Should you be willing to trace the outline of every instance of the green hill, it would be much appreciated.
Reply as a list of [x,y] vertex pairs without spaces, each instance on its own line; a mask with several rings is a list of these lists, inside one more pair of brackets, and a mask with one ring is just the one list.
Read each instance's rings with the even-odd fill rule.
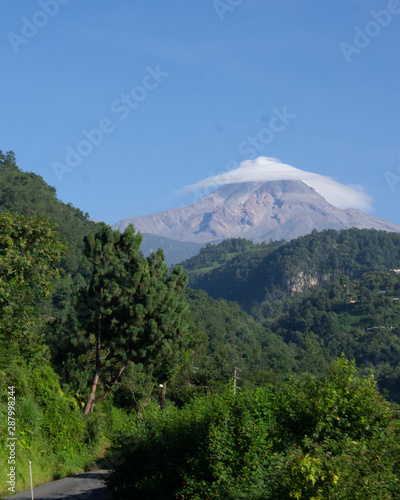
[[95,229],[96,224],[89,220],[89,215],[74,207],[70,203],[66,204],[57,198],[55,188],[48,185],[41,176],[31,172],[24,172],[17,167],[14,152],[4,153],[0,150],[0,212],[7,211],[25,215],[42,214],[50,218],[51,222],[58,224],[60,234],[68,241],[69,251],[62,264],[67,273],[75,273],[80,265],[80,257],[82,252],[84,235]]
[[[203,289],[213,297],[237,301],[243,310],[251,313],[256,322],[263,326],[264,335],[271,335],[285,346],[281,351],[287,359],[277,371],[287,374],[291,370],[298,372],[325,373],[330,361],[343,353],[350,359],[355,359],[360,371],[366,375],[373,368],[381,390],[393,400],[400,401],[400,275],[393,270],[400,268],[400,234],[371,230],[351,229],[340,232],[329,230],[301,237],[288,243],[284,242],[256,245],[245,240],[228,240],[218,245],[207,245],[198,255],[183,263],[192,287]],[[263,366],[265,353],[260,350],[258,366]]]
[[229,302],[223,299],[213,299],[205,291],[188,289],[186,295],[197,336],[205,340],[201,348],[193,361],[198,368],[194,381],[198,385],[203,385],[218,383],[225,383],[232,378],[234,367],[238,367],[242,372],[242,379],[244,383],[260,380],[275,380],[289,375],[296,369],[293,355],[289,348],[280,337],[245,312],[234,302]]
[[[400,234],[370,230],[322,231],[295,240],[257,244],[241,239],[226,240],[218,245],[208,245],[184,264],[193,288],[186,289],[187,310],[176,320],[187,322],[189,335],[176,350],[172,342],[162,344],[174,363],[159,372],[142,362],[129,364],[107,399],[97,402],[93,412],[83,418],[81,410],[89,392],[88,377],[93,371],[93,330],[88,332],[87,305],[97,314],[91,299],[81,304],[78,292],[91,274],[81,274],[82,236],[98,228],[82,211],[58,200],[54,189],[39,176],[19,170],[13,153],[0,154],[0,212],[16,212],[3,215],[1,259],[4,271],[1,285],[0,346],[0,412],[14,415],[7,402],[9,385],[17,387],[19,437],[17,444],[18,456],[35,463],[34,478],[42,481],[83,470],[117,435],[126,444],[136,431],[148,439],[148,464],[158,470],[157,456],[150,441],[162,432],[162,414],[174,426],[173,441],[154,445],[170,456],[174,442],[188,449],[182,438],[183,420],[199,442],[208,444],[198,433],[199,419],[189,406],[202,407],[210,417],[203,428],[214,444],[216,426],[221,426],[220,452],[204,456],[222,457],[230,438],[235,460],[244,460],[245,468],[251,455],[251,470],[260,471],[259,460],[265,460],[264,475],[277,474],[278,492],[285,476],[308,465],[332,464],[332,446],[342,449],[335,464],[341,469],[343,489],[353,475],[346,460],[351,456],[359,464],[356,446],[359,438],[345,434],[359,426],[366,440],[370,435],[371,409],[380,405],[387,414],[386,442],[381,445],[382,425],[377,426],[376,440],[358,447],[374,459],[368,474],[380,490],[378,463],[389,471],[381,483],[397,480],[399,467],[393,461],[393,474],[384,460],[398,452],[385,453],[396,440],[388,404],[377,396],[374,379],[358,380],[346,359],[335,365],[332,361],[342,354],[356,361],[358,372],[365,375],[374,370],[379,390],[390,400],[400,402],[400,273]],[[31,234],[39,238],[42,218],[25,216],[42,213],[59,226],[58,232],[69,244],[61,275],[48,271]],[[117,300],[127,297],[115,286],[112,264],[109,284],[114,294],[106,312],[121,315]],[[264,398],[273,418],[269,428],[263,428],[264,417],[257,397]],[[320,430],[332,428],[334,434],[316,444],[314,430],[320,425]],[[176,454],[198,471],[197,443],[191,456]],[[57,251],[57,235],[45,220],[46,233]],[[28,487],[27,472],[18,467],[18,485]],[[300,443],[305,455],[293,455],[288,461],[287,452]],[[229,427],[243,417],[236,441]],[[7,475],[7,450],[3,450],[1,473]],[[221,400],[221,413],[211,415],[213,401]],[[249,455],[243,459],[243,447],[234,450],[243,438]],[[327,377],[318,390],[313,375]],[[226,478],[231,476],[232,458],[227,458]],[[370,397],[367,410],[359,412],[367,393]],[[201,473],[196,480],[202,492],[206,483]],[[275,446],[273,455],[264,452],[266,443]],[[168,310],[161,316],[161,323],[168,326]],[[232,390],[234,373],[238,376],[235,396]],[[147,295],[146,306],[154,306],[154,297]],[[245,433],[254,429],[254,440],[248,441]],[[319,453],[310,462],[310,446]],[[322,469],[317,469],[321,481],[328,477]],[[107,358],[104,366],[111,371],[115,368]],[[254,415],[249,419],[248,411],[254,403]],[[289,441],[287,431],[290,426],[294,432]],[[340,416],[332,415],[343,404]],[[265,440],[261,447],[257,444],[260,436]],[[243,401],[243,406],[235,407],[235,401]],[[32,288],[40,277],[38,290]],[[236,477],[245,477],[240,469]],[[336,488],[336,474],[331,486]],[[128,304],[137,307],[135,299]],[[155,288],[158,278],[150,283]],[[154,271],[165,269],[161,264]],[[120,352],[122,362],[126,353]]]
[[[400,399],[398,387],[398,331],[399,325],[398,276],[388,271],[400,268],[400,234],[373,230],[350,229],[339,232],[332,230],[313,233],[295,240],[255,244],[244,239],[226,240],[217,245],[208,244],[194,257],[184,262],[184,269],[189,277],[188,301],[193,322],[195,344],[193,364],[199,368],[196,373],[187,374],[180,382],[199,387],[219,386],[231,379],[234,365],[244,370],[243,378],[253,383],[285,377],[294,372],[310,371],[314,373],[323,373],[331,359],[344,352],[349,358],[355,358],[361,370],[375,369],[381,386],[393,399]],[[83,283],[79,273],[83,236],[97,227],[81,210],[58,200],[54,189],[36,174],[23,172],[17,167],[14,153],[0,153],[0,209],[28,215],[33,213],[44,214],[59,226],[59,231],[68,241],[69,251],[62,264],[68,274],[77,274],[76,278],[65,275],[57,283],[50,303],[42,304],[40,312],[45,318],[58,317],[46,334],[47,341],[57,347],[73,326],[73,296],[79,283]],[[62,360],[55,357],[55,368],[67,381],[68,373],[56,363]]]
[[196,256],[182,263],[192,288],[204,290],[215,298],[237,301],[243,309],[248,311],[268,298],[273,301],[274,296],[289,295],[306,287],[330,281],[338,281],[342,275],[354,280],[371,271],[383,271],[400,267],[400,234],[370,229],[350,229],[339,232],[334,230],[314,231],[310,234],[288,242],[277,242],[257,244],[240,240],[228,240],[216,245],[208,245]]
[[298,351],[297,357],[306,350],[310,351],[298,368],[302,371],[314,371],[317,366],[328,362],[344,353],[350,359],[354,359],[361,372],[367,375],[372,368],[382,390],[393,400],[400,401],[400,275],[394,272],[371,272],[354,281],[348,281],[344,284],[336,283],[329,283],[324,286],[318,286],[286,299],[273,316],[264,321],[264,325],[283,338],[286,345],[295,345]]

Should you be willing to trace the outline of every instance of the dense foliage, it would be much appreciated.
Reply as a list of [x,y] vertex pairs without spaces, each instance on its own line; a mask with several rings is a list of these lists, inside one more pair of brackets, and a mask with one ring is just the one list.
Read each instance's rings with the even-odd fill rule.
[[[124,234],[88,220],[88,215],[57,200],[55,190],[34,173],[24,173],[16,166],[14,153],[0,154],[0,414],[5,417],[8,385],[17,387],[19,433],[17,449],[21,462],[33,458],[35,480],[47,480],[86,468],[119,429],[124,429],[111,453],[117,465],[111,483],[118,498],[185,498],[264,499],[273,498],[390,499],[399,498],[399,427],[376,387],[390,400],[400,402],[400,265],[400,235],[371,230],[322,231],[295,240],[257,244],[241,239],[228,240],[218,245],[208,245],[184,265],[194,288],[185,290],[186,280],[181,268],[167,270],[161,250],[144,259],[141,249],[141,237],[131,226]],[[357,369],[343,358],[333,369],[330,362],[342,354],[356,361]],[[27,486],[27,470],[18,468],[19,486]],[[0,471],[4,478],[7,450],[2,448]],[[239,379],[236,397],[232,393],[234,372]],[[369,375],[373,368],[378,386]],[[81,266],[84,250],[87,267]]]
[[[227,241],[217,245],[208,245],[196,256],[182,264],[189,277],[189,283],[192,288],[204,290],[213,297],[236,301],[245,309],[249,311],[264,301],[272,299],[277,295],[301,291],[304,287],[338,279],[343,275],[351,279],[360,278],[364,273],[372,271],[384,271],[400,267],[400,234],[374,230],[362,230],[355,228],[338,232],[334,230],[314,231],[310,234],[285,243],[275,243],[256,245],[235,240],[229,245]],[[235,254],[231,248],[234,244],[242,246],[243,250]]]
[[[306,371],[316,374],[325,374],[329,361],[343,353],[355,361],[363,374],[374,368],[380,390],[393,400],[400,402],[400,346],[399,342],[400,320],[400,275],[395,271],[399,268],[400,234],[379,231],[354,229],[340,232],[330,230],[312,234],[287,243],[273,244],[268,252],[269,244],[255,245],[240,239],[218,245],[208,245],[201,254],[182,264],[188,271],[191,286],[203,286],[215,297],[236,297],[262,328],[258,334],[251,334],[257,356],[248,357],[240,367],[246,367],[246,380],[268,380],[266,373],[270,367],[270,360],[276,359],[275,352],[264,352],[264,345],[271,340],[281,354],[281,362],[275,365],[275,373],[285,376]],[[232,249],[243,248],[243,253],[235,254]]]
[[7,404],[10,385],[15,387],[15,427],[17,439],[15,452],[16,456],[16,489],[6,489],[11,486],[3,480],[0,486],[0,497],[3,498],[16,492],[29,489],[29,476],[28,461],[32,461],[32,472],[34,483],[39,484],[72,474],[76,474],[86,469],[97,459],[105,445],[109,443],[114,431],[119,431],[129,422],[129,418],[120,411],[104,402],[90,418],[84,419],[81,411],[75,398],[61,389],[58,376],[51,367],[47,350],[37,345],[36,352],[31,352],[28,360],[21,356],[15,359],[2,360],[0,370],[0,414],[4,423],[0,433],[2,444],[0,451],[0,474],[3,479],[10,473],[9,450],[6,446],[7,442]]
[[67,273],[74,273],[79,269],[83,247],[83,238],[90,230],[94,230],[97,225],[89,220],[89,215],[74,207],[70,203],[66,204],[57,199],[55,188],[48,185],[41,176],[30,172],[23,172],[17,167],[14,153],[10,151],[4,154],[0,149],[0,212],[8,211],[30,216],[36,214],[44,215],[49,218],[51,222],[57,224],[60,233],[68,243],[68,252],[65,256],[62,265]]
[[[119,381],[129,363],[140,364],[145,366],[164,382],[170,379],[174,366],[184,354],[188,339],[188,322],[186,312],[187,307],[183,294],[187,281],[179,266],[170,273],[163,261],[162,250],[144,258],[140,252],[142,236],[130,225],[123,234],[102,223],[94,236],[91,232],[85,239],[85,262],[91,277],[88,287],[81,290],[79,294],[79,305],[82,313],[79,318],[86,335],[86,344],[93,355],[87,357],[95,360],[92,386],[84,411],[85,415],[90,412],[93,404],[105,398]],[[96,391],[102,386],[102,394],[96,396]],[[91,369],[91,363],[86,362],[86,370]]]
[[46,218],[39,216],[26,217],[22,215],[14,215],[6,212],[0,214],[0,342],[4,350],[11,350],[22,347],[22,343],[32,341],[34,314],[32,302],[39,297],[50,294],[50,289],[53,278],[58,276],[58,265],[65,251],[65,246],[59,239],[53,227]]
[[[99,403],[93,413],[83,417],[81,386],[70,383],[61,387],[59,377],[54,368],[65,374],[65,381],[77,375],[90,374],[91,356],[69,341],[78,335],[81,322],[89,325],[91,315],[86,307],[83,315],[82,302],[74,302],[73,298],[84,300],[86,291],[86,305],[94,305],[86,279],[94,274],[90,264],[85,276],[79,273],[66,275],[61,268],[61,262],[68,271],[67,261],[63,257],[71,251],[71,240],[68,248],[59,228],[43,215],[36,215],[33,208],[31,216],[3,211],[0,215],[0,413],[6,422],[9,386],[15,388],[14,416],[16,424],[16,483],[18,490],[26,489],[29,483],[28,460],[32,460],[34,481],[39,482],[81,471],[93,462],[112,438],[114,430],[124,428],[130,421],[129,410],[120,410],[110,401]],[[150,311],[158,322],[158,330],[164,332],[158,346],[148,358],[162,370],[167,378],[172,358],[179,360],[184,353],[184,319],[181,325],[181,343],[177,342],[173,325],[186,307],[182,296],[186,281],[179,268],[171,273],[162,261],[161,251],[144,260],[140,252],[140,236],[130,229],[122,237],[125,247],[118,246],[119,259],[113,266],[114,285],[119,286],[122,293],[118,306],[114,303],[114,318],[121,318],[125,304],[126,312],[123,322],[129,323],[129,288],[137,294],[130,307],[137,315],[137,330],[145,331],[144,336],[155,346],[153,323],[149,315]],[[3,437],[0,471],[3,478],[9,471],[9,449],[5,446],[7,434],[4,428],[0,433]],[[104,363],[109,372],[118,370],[122,352],[114,349],[118,335],[110,335],[113,367]],[[13,155],[1,155],[2,171],[18,174]],[[87,238],[87,247],[103,232],[112,233],[112,229],[100,224],[99,232]],[[54,363],[60,351],[71,363],[63,368]],[[2,496],[18,491],[4,482],[0,490]],[[142,279],[136,284],[139,272],[133,261],[141,265]],[[134,332],[130,323],[129,339],[131,343]],[[70,336],[67,342],[63,335],[67,330]],[[142,294],[141,310],[138,298],[141,290]],[[135,247],[135,252],[130,252],[128,246]],[[54,340],[48,346],[43,341]],[[100,311],[107,304],[101,303]],[[95,306],[94,314],[99,313]]]
[[188,289],[186,293],[191,317],[196,327],[196,337],[204,339],[193,359],[193,363],[196,369],[192,374],[190,379],[192,384],[197,388],[205,388],[209,391],[215,387],[222,388],[232,377],[235,366],[241,370],[241,384],[270,380],[275,380],[290,375],[294,368],[295,361],[289,347],[283,342],[282,338],[258,322],[251,316],[241,310],[238,304],[221,299],[215,300],[201,290]]
[[310,376],[293,378],[281,386],[260,388],[256,390],[195,399],[181,410],[171,407],[161,412],[153,407],[149,407],[128,434],[123,434],[110,455],[117,459],[109,484],[118,499],[158,500],[189,499],[236,499],[243,498],[256,500],[315,499],[351,500],[356,499],[397,499],[400,494],[400,467],[399,422],[394,420],[388,404],[378,395],[372,378],[359,379],[353,366],[344,358],[333,365],[328,376],[322,381]]
[[[16,483],[19,489],[26,489],[29,484],[27,461],[32,460],[35,480],[50,480],[55,477],[79,471],[97,457],[105,440],[113,431],[113,424],[109,422],[112,412],[110,407],[92,416],[91,420],[84,421],[77,401],[73,396],[62,391],[58,377],[50,364],[49,348],[42,343],[43,320],[37,316],[35,308],[41,296],[50,294],[53,281],[58,275],[60,262],[66,246],[60,239],[55,227],[44,216],[24,216],[5,212],[0,214],[0,413],[4,425],[0,432],[3,444],[0,453],[0,471],[2,478],[10,474],[10,466],[14,463],[16,470]],[[15,462],[10,459],[7,437],[16,436]],[[4,481],[0,487],[0,495],[15,493],[15,487]],[[14,397],[11,414],[8,405],[11,386]]]

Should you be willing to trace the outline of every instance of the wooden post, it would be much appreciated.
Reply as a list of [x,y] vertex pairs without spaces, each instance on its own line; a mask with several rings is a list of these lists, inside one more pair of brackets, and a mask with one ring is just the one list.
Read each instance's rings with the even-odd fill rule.
[[27,462],[29,463],[30,482],[31,492],[31,500],[34,500],[33,487],[32,476],[31,461]]

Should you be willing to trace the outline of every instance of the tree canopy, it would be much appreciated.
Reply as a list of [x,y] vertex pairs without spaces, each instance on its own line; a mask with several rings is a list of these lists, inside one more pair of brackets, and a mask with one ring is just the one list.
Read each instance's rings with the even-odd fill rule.
[[[85,332],[88,349],[93,348],[92,360],[94,365],[94,371],[91,389],[84,411],[85,415],[90,411],[94,403],[105,398],[119,381],[128,363],[145,364],[158,378],[168,380],[175,365],[182,356],[186,346],[189,323],[186,313],[187,307],[183,293],[187,280],[179,266],[170,273],[163,261],[162,250],[144,258],[140,252],[142,237],[131,225],[122,234],[101,223],[96,234],[90,233],[85,239],[85,264],[91,275],[89,286],[81,291],[79,299],[80,323]],[[100,383],[103,392],[95,396]]]
[[53,223],[57,223],[59,232],[68,243],[68,252],[64,254],[61,264],[67,273],[76,273],[80,266],[83,243],[83,237],[90,231],[95,230],[96,224],[89,220],[89,214],[75,207],[70,203],[64,203],[57,198],[56,189],[45,182],[42,177],[32,172],[24,172],[17,166],[14,153],[10,151],[4,154],[0,149],[0,213],[6,211],[28,216],[39,214],[46,216]]
[[28,333],[32,326],[33,311],[31,306],[34,300],[42,296],[49,295],[52,282],[59,273],[59,264],[66,250],[66,243],[61,241],[56,231],[56,226],[50,223],[46,217],[40,216],[26,216],[7,213],[0,214],[0,335],[3,342],[10,343]]
[[[400,234],[370,229],[352,229],[337,231],[331,229],[312,233],[287,242],[278,242],[255,244],[250,242],[244,243],[240,240],[228,240],[216,245],[208,245],[196,256],[182,263],[192,288],[204,290],[213,297],[237,301],[243,309],[249,311],[266,299],[268,293],[270,297],[282,294],[289,295],[295,291],[299,291],[314,284],[321,284],[326,281],[338,281],[343,274],[351,279],[360,278],[364,273],[374,271],[385,271],[395,268],[400,268]],[[235,247],[239,247],[241,251],[234,251]]]

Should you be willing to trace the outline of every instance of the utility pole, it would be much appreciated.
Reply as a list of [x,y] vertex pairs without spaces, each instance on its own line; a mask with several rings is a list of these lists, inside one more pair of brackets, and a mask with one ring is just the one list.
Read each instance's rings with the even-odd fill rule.
[[162,383],[164,384],[159,384],[160,390],[160,408],[163,409],[164,409],[165,405],[165,401],[166,391],[167,382]]
[[234,382],[234,396],[236,393],[236,389],[240,389],[239,385],[238,387],[236,381],[241,379],[238,377],[237,376],[237,371],[242,371],[239,368],[235,367],[234,370],[234,378],[233,376]]

